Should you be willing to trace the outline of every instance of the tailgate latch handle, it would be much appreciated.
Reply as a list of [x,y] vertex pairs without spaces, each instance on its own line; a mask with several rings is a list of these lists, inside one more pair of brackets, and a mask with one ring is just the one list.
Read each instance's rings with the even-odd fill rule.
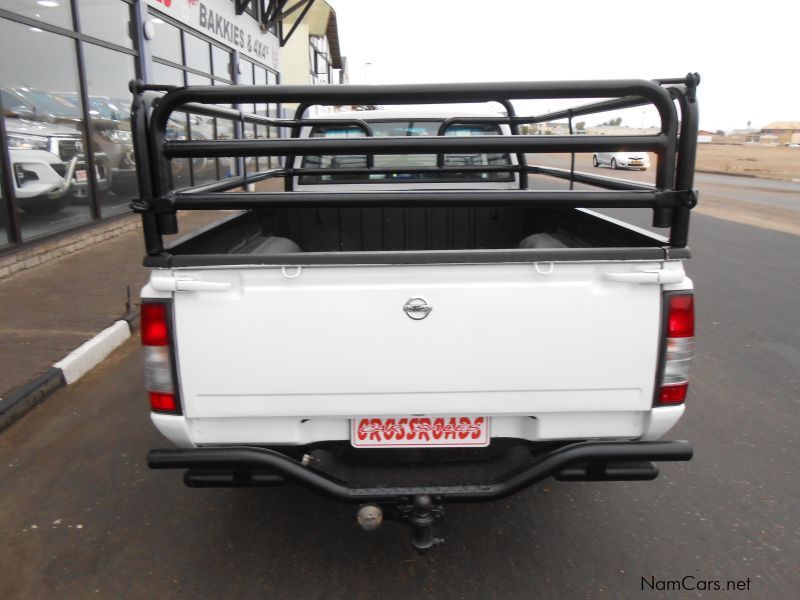
[[664,284],[679,283],[683,281],[684,275],[683,271],[673,270],[654,270],[650,271],[643,271],[623,273],[604,273],[603,278],[609,281],[627,283],[656,284]]
[[224,291],[231,289],[231,283],[223,282],[199,281],[189,277],[152,276],[150,283],[153,288],[158,291],[172,292],[185,291]]

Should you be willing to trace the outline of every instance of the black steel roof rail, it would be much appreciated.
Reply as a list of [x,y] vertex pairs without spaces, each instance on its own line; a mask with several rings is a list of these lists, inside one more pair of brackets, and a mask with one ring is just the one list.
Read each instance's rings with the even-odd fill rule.
[[[168,214],[181,206],[212,208],[233,208],[231,202],[250,207],[274,205],[278,200],[268,195],[217,194],[260,179],[283,176],[286,190],[291,192],[293,176],[301,173],[330,174],[365,174],[398,171],[374,168],[374,155],[409,152],[434,154],[442,158],[448,152],[496,152],[517,153],[518,164],[505,167],[489,166],[474,170],[518,172],[523,195],[529,173],[546,174],[624,193],[685,191],[668,199],[666,193],[643,200],[643,196],[613,197],[595,192],[577,192],[569,199],[573,206],[603,206],[603,202],[613,202],[615,206],[652,206],[656,227],[671,227],[671,246],[685,247],[688,229],[688,211],[697,198],[690,190],[696,146],[697,110],[694,90],[700,78],[694,73],[684,78],[655,80],[634,80],[368,86],[245,86],[171,88],[167,86],[133,86],[139,95],[148,90],[167,91],[164,96],[152,103],[152,116],[147,120],[148,108],[138,112],[136,140],[150,176],[140,179],[143,198],[134,206],[138,211],[158,213],[158,218],[145,227],[148,254],[163,252],[160,236],[174,229],[174,215]],[[454,103],[497,102],[506,107],[507,118],[467,118],[465,122],[508,123],[515,136],[443,136],[453,119],[441,125],[438,136],[420,137],[375,138],[366,122],[355,119],[303,119],[304,112],[313,105]],[[525,152],[577,152],[590,151],[653,150],[658,156],[655,188],[622,183],[598,176],[574,172],[574,163],[568,171],[527,165]],[[661,131],[658,135],[632,136],[544,136],[518,135],[518,125],[562,118],[571,119],[576,116],[647,104],[655,106],[661,118]],[[285,156],[284,168],[172,192],[170,159],[221,156]],[[293,138],[169,141],[165,133],[170,114],[176,110],[234,118],[271,127],[291,127]],[[521,117],[514,114],[513,99],[613,98],[546,115]],[[366,169],[295,169],[293,162],[296,155],[366,154],[368,162]],[[298,103],[294,119],[290,120],[251,115],[208,104],[221,103]],[[367,135],[360,138],[298,138],[302,126],[333,124],[360,127]],[[469,205],[499,200],[498,196],[476,196],[468,190],[435,201]],[[543,206],[567,198],[536,191],[538,198],[517,196],[518,205]],[[364,195],[333,194],[341,205],[364,202]],[[371,202],[379,206],[383,201],[402,204],[389,193],[381,192]],[[304,194],[302,201],[306,206],[323,201]],[[678,136],[677,100],[682,114],[680,143]],[[429,172],[429,167],[400,169],[409,173]],[[439,167],[439,172],[460,171],[465,167]]]
[[[598,150],[617,151],[623,148],[631,150],[651,150],[659,153],[672,152],[672,158],[669,162],[670,170],[674,171],[674,155],[675,139],[663,134],[642,136],[576,136],[572,141],[568,137],[544,136],[426,136],[347,138],[292,138],[244,140],[161,141],[160,148],[161,160],[222,156],[274,156],[288,154],[325,154],[329,155],[423,153],[429,154],[471,151],[478,152],[518,152],[523,151],[562,152]],[[670,189],[672,179],[667,175],[666,183],[659,189]]]
[[575,191],[494,190],[470,190],[456,191],[446,190],[432,193],[428,191],[362,191],[349,193],[341,197],[327,192],[293,192],[171,193],[162,197],[163,211],[216,209],[222,205],[229,209],[282,208],[393,207],[400,208],[423,203],[426,207],[503,206],[513,207],[566,208],[671,208],[686,203],[684,191],[663,190]]
[[[679,140],[684,140],[676,150],[679,161],[682,154],[684,157],[682,166],[676,166],[676,174],[672,184],[674,189],[691,190],[693,182],[697,134],[699,122],[696,94],[696,89],[701,79],[699,73],[688,73],[684,78],[661,78],[653,81],[664,87],[681,106],[680,135]],[[567,118],[571,121],[572,117],[647,105],[651,102],[643,96],[631,96],[593,103],[577,107],[523,119],[519,122],[536,123]],[[675,229],[671,232],[670,242],[673,247],[686,247],[688,240],[689,212],[681,209],[677,214],[665,207],[655,213],[653,223],[654,227],[670,227]],[[582,175],[574,181],[590,184],[600,183],[596,177]],[[663,189],[669,178],[669,173],[665,173],[657,180],[656,187]],[[555,176],[555,171],[540,168],[540,172]],[[694,206],[690,203],[686,208],[690,209]],[[694,197],[695,205],[697,194],[695,190]],[[571,171],[574,171],[574,162]]]
[[[159,147],[165,140],[164,133],[169,115],[175,109],[188,102],[229,103],[297,102],[302,105],[319,104],[339,105],[344,104],[391,104],[486,102],[530,98],[547,98],[570,97],[578,98],[639,96],[650,100],[656,107],[661,117],[667,145],[659,154],[659,180],[673,170],[677,117],[669,95],[658,83],[642,80],[620,80],[616,81],[587,81],[487,84],[459,84],[388,86],[233,86],[220,87],[202,86],[172,90],[154,110],[152,140]],[[166,191],[168,179],[163,170],[164,157],[158,157],[160,165],[157,182],[157,193]]]

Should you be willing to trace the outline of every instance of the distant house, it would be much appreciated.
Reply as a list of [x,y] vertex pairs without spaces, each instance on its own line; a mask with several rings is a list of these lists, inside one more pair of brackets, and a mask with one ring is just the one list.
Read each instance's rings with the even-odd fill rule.
[[585,128],[588,135],[607,135],[622,136],[645,135],[654,135],[659,133],[660,129],[655,127],[640,128],[624,126],[600,125]]
[[734,129],[726,134],[727,141],[734,143],[759,143],[761,134],[760,131],[756,129]]
[[538,135],[569,135],[569,127],[567,123],[547,122],[542,123],[536,123],[531,126],[531,134]]
[[697,139],[698,143],[711,143],[712,141],[713,133],[708,131],[703,130],[699,130]]
[[777,121],[764,126],[760,131],[762,140],[766,139],[773,140],[779,143],[796,143],[800,142],[800,121]]

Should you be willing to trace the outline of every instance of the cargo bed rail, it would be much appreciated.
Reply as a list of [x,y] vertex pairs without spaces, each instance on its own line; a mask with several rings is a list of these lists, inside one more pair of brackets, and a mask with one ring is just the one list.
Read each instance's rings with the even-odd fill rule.
[[[177,210],[355,207],[486,207],[497,206],[585,208],[643,207],[653,209],[653,227],[670,228],[668,249],[687,247],[690,212],[698,200],[693,184],[698,122],[696,88],[701,78],[692,73],[676,79],[393,85],[275,86],[206,86],[172,87],[130,82],[134,98],[132,116],[140,195],[130,206],[142,216],[147,255],[151,258],[168,255],[162,235],[177,233]],[[502,104],[506,117],[455,117],[443,120],[435,136],[376,137],[369,123],[360,119],[305,118],[306,111],[315,106],[334,106],[487,103]],[[449,174],[450,173],[515,173],[519,190],[433,190],[422,193],[387,191],[316,193],[293,191],[293,178],[303,175]],[[661,120],[658,134],[627,136],[563,135],[521,135],[520,126],[567,118],[571,134],[575,117],[647,105],[655,107]],[[657,155],[655,186],[575,172],[575,152],[650,151]],[[178,159],[207,159],[236,157],[240,175],[205,184],[175,189],[171,161]],[[171,116],[178,111],[234,121],[238,139],[170,139],[168,132]],[[515,114],[514,100],[611,98],[541,115],[522,116]],[[366,166],[349,168],[295,167],[295,158],[301,155],[366,155]],[[445,165],[447,153],[510,153],[518,160],[505,165]],[[375,156],[422,153],[437,155],[437,166],[401,167],[375,167]],[[295,119],[273,118],[219,105],[288,104],[296,104]],[[303,127],[333,124],[360,129],[364,137],[322,138],[299,137]],[[507,125],[512,135],[447,136],[448,128],[459,125]],[[528,165],[528,153],[572,153],[570,170]],[[569,191],[528,190],[528,175],[543,175],[571,181]],[[279,157],[281,166],[247,173],[244,157]],[[283,180],[283,192],[233,191],[270,179]],[[270,127],[277,137],[244,140],[244,126]],[[605,191],[571,189],[575,183],[590,185]]]

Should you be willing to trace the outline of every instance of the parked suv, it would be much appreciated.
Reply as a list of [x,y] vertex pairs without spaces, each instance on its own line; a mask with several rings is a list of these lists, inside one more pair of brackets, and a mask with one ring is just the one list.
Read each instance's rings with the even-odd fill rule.
[[17,206],[26,212],[39,214],[57,212],[69,204],[72,187],[86,184],[76,182],[76,173],[81,166],[85,172],[85,166],[79,153],[81,141],[80,135],[73,129],[56,124],[6,118],[5,120]]
[[[92,141],[95,145],[97,155],[98,151],[107,157],[110,180],[110,189],[116,194],[122,195],[136,192],[136,167],[130,125],[130,102],[121,101],[104,96],[89,96],[90,122],[92,126]],[[72,105],[77,114],[79,114],[80,100],[76,93],[57,93],[53,95]]]
[[[63,127],[62,131],[69,129],[69,139],[64,139],[62,144],[50,149],[65,163],[69,163],[74,156],[78,158],[70,188],[73,199],[81,200],[88,197],[88,178],[82,137],[80,133],[82,121],[81,113],[75,104],[48,92],[29,88],[21,87],[1,89],[3,110],[9,124],[9,117],[52,124]],[[104,151],[94,152],[95,164],[95,178],[98,189],[103,190],[109,188],[110,180],[108,155]],[[93,139],[97,138],[102,127],[109,126],[93,119]]]

